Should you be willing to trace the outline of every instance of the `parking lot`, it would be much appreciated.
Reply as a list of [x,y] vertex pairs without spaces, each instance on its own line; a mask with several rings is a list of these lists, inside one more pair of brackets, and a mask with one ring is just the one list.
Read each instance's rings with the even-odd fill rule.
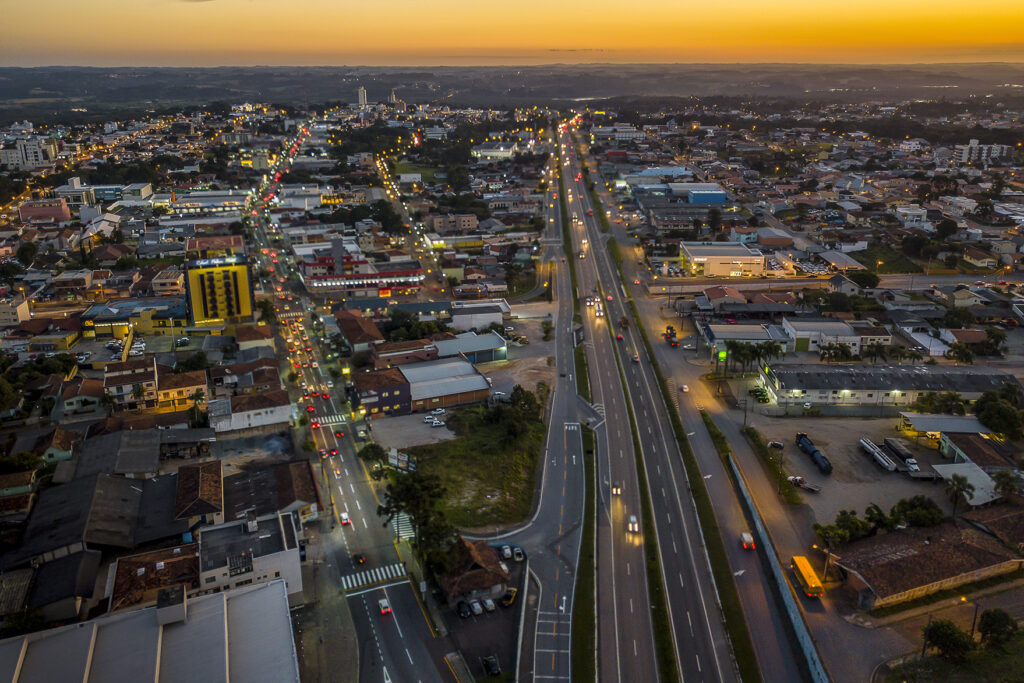
[[[429,415],[421,412],[409,415],[386,417],[372,421],[372,435],[374,440],[386,450],[393,448],[402,450],[418,445],[429,444],[454,439],[456,435],[445,427],[433,427],[424,420]],[[442,422],[457,408],[448,410],[446,414],[438,416]]]
[[[823,487],[820,493],[802,491],[804,500],[811,509],[817,522],[830,524],[841,509],[854,509],[860,514],[873,502],[887,512],[898,500],[924,494],[932,499],[948,514],[952,514],[952,504],[945,495],[941,480],[935,483],[912,479],[904,473],[885,471],[864,453],[859,443],[860,438],[867,438],[879,446],[886,437],[900,437],[914,454],[923,471],[930,471],[931,465],[946,462],[938,452],[915,442],[896,431],[897,420],[893,418],[772,418],[751,412],[747,421],[759,430],[766,440],[779,440],[785,445],[782,451],[786,473],[803,476],[809,482]],[[834,468],[831,475],[823,475],[807,456],[794,444],[797,432],[805,432],[831,462]]]
[[455,610],[446,610],[444,616],[449,625],[451,637],[461,653],[471,672],[479,679],[486,679],[482,661],[484,657],[496,656],[504,676],[513,671],[521,610],[522,589],[526,563],[507,560],[505,564],[509,567],[510,585],[516,588],[517,594],[511,606],[506,607],[495,599],[495,611],[460,618]]

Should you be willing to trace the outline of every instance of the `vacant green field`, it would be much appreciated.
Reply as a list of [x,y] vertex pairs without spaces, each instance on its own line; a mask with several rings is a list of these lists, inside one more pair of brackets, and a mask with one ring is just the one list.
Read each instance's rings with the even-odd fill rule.
[[[875,270],[880,274],[917,273],[922,271],[921,267],[904,254],[890,247],[875,245],[863,251],[852,252],[848,254],[870,270]],[[878,261],[882,261],[882,265],[878,266]]]
[[436,170],[429,167],[420,166],[407,162],[396,164],[396,168],[395,175],[406,173],[420,173],[424,183],[434,183]]
[[945,661],[936,656],[930,656],[921,661],[915,660],[894,669],[885,679],[887,683],[924,683],[928,682],[955,683],[1004,683],[1024,680],[1024,633],[1019,633],[1005,648],[1004,652],[981,650],[970,653],[964,662],[958,664]]
[[488,419],[490,411],[482,405],[460,409],[446,419],[446,424],[459,436],[454,440],[412,448],[408,451],[416,456],[419,469],[439,475],[448,493],[441,507],[450,522],[458,527],[473,527],[520,522],[527,518],[531,510],[538,462],[544,441],[546,425],[540,420],[527,421],[521,435],[511,438],[504,422],[493,422]]

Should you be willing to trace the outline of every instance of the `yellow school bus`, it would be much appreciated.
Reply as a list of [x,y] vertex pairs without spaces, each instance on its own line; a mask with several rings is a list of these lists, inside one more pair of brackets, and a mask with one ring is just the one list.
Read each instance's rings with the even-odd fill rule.
[[808,597],[817,598],[821,598],[824,592],[823,587],[808,559],[804,556],[793,556],[791,562],[791,566],[795,576],[800,586]]

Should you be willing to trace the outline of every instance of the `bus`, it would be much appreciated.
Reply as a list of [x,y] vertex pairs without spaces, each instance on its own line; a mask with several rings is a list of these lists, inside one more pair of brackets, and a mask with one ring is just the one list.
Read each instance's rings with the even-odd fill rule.
[[815,598],[821,598],[824,592],[823,587],[808,559],[804,556],[793,556],[791,562],[791,567],[800,586],[808,597]]

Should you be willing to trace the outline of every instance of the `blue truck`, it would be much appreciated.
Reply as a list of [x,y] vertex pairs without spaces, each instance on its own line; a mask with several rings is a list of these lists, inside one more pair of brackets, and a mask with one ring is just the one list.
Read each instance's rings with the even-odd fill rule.
[[829,460],[825,456],[814,444],[808,437],[806,433],[797,433],[795,440],[799,448],[810,457],[812,461],[822,473],[827,475],[832,473],[833,467]]

